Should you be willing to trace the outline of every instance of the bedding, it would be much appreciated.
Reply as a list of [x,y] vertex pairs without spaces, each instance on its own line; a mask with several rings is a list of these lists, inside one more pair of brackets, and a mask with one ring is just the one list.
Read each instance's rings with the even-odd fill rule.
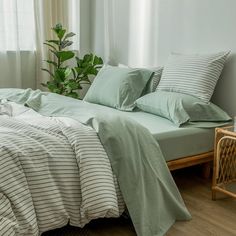
[[84,98],[84,100],[93,103],[104,105],[115,108],[121,110],[131,111],[135,106],[135,100],[140,97],[146,85],[153,75],[152,71],[145,69],[140,69],[122,68],[105,65],[99,72]]
[[[160,81],[163,69],[162,65],[157,67],[145,67],[145,68],[154,72],[154,75],[153,76],[149,81],[146,86],[146,87],[143,92],[143,95],[150,93],[155,91]],[[126,65],[122,64],[118,64],[118,67],[129,68],[131,68]]]
[[[122,211],[122,202],[119,198],[119,190],[115,187],[116,178],[125,203],[129,212],[138,236],[162,236],[176,220],[189,220],[191,217],[171,176],[158,144],[149,131],[144,127],[122,115],[98,112],[88,108],[88,103],[65,97],[59,95],[29,90],[3,90],[0,93],[2,112],[0,123],[0,167],[0,174],[1,178],[0,187],[0,205],[5,207],[0,209],[1,233],[6,232],[10,235],[39,235],[46,230],[65,225],[69,223],[76,226],[82,226],[93,218],[114,216],[118,216]],[[25,115],[34,112],[24,107],[24,111],[19,114],[9,101],[23,104],[36,111],[42,116],[35,118]]]
[[42,116],[30,109],[15,104],[5,103],[1,105],[0,126],[0,207],[0,235],[38,235],[48,230],[64,226],[69,221],[71,225],[82,227],[91,220],[100,217],[117,217],[124,211],[124,203],[118,185],[116,177],[112,173],[109,160],[94,130],[71,119],[67,118],[51,118]]
[[209,102],[212,96],[217,82],[219,78],[223,68],[228,55],[231,52],[220,52],[213,54],[192,54],[186,55],[174,53],[170,55],[166,65],[165,65],[159,85],[158,84],[157,90],[162,90],[166,91],[177,92],[191,95],[203,100],[205,102]]
[[[194,124],[190,124],[183,127],[178,127],[170,121],[162,117],[140,111],[135,112],[127,112],[123,115],[137,122],[143,126],[148,129],[160,146],[164,157],[166,161],[175,160],[184,157],[201,154],[202,153],[212,151],[214,148],[214,142],[215,128],[199,128],[201,126],[203,127],[207,124],[204,122],[198,122],[198,126],[196,128]],[[104,106],[104,111],[108,112]]]
[[199,99],[193,96],[188,95],[179,93],[162,91],[156,91],[156,92],[148,94],[138,99],[137,99],[136,103],[137,107],[144,111],[166,118],[170,120],[178,126],[182,125],[190,121],[193,122],[205,121],[216,122],[226,122],[231,120],[228,114],[214,104],[210,102],[206,103]]

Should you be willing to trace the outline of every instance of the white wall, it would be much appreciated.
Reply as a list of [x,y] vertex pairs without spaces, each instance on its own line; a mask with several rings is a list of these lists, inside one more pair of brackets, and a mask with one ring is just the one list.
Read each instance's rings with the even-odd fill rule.
[[[223,73],[223,77],[219,82],[213,100],[232,115],[236,115],[236,56],[233,54],[236,53],[236,0],[145,0],[149,4],[149,11],[146,15],[148,24],[147,27],[152,27],[149,31],[151,41],[146,47],[149,57],[144,58],[144,63],[152,65],[164,65],[170,52],[174,51],[184,53],[205,53],[216,52],[226,50],[231,50],[232,54],[227,63]],[[116,7],[116,22],[115,33],[116,47],[113,52],[116,62],[130,63],[130,58],[126,52],[133,46],[129,39],[132,29],[129,24],[130,16],[130,9],[133,9],[133,0],[115,0]],[[102,0],[91,0],[92,16],[91,49],[102,56],[104,56],[104,8]],[[144,0],[136,0],[137,5]],[[139,23],[139,17],[136,22]],[[133,52],[136,52],[134,47]]]

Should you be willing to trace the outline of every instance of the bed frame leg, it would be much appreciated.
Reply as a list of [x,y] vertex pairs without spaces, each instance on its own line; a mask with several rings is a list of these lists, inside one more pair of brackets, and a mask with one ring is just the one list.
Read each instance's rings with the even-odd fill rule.
[[209,179],[211,176],[212,162],[206,162],[208,163],[204,163],[202,166],[202,177],[205,179]]

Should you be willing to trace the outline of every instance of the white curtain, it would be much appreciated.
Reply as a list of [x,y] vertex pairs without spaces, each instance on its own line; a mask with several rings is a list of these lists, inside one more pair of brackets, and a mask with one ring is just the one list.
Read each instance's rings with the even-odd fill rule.
[[157,44],[158,38],[158,10],[159,0],[118,0],[103,0],[104,8],[104,52],[105,60],[115,64],[122,62],[131,66],[155,66],[159,63],[157,58],[158,52]]
[[62,23],[68,30],[77,34],[77,36],[73,38],[74,43],[73,48],[75,50],[79,50],[80,14],[80,0],[0,0],[0,82],[0,88],[7,87],[15,87],[24,88],[28,87],[35,88],[41,88],[40,84],[48,80],[49,79],[47,73],[42,72],[41,68],[48,65],[41,60],[48,58],[48,48],[42,44],[47,39],[53,39],[51,28],[58,23]]
[[33,4],[32,0],[0,0],[0,87],[35,87],[35,80],[31,77],[34,77],[35,73],[35,57],[34,53],[35,47],[34,24],[33,11]]

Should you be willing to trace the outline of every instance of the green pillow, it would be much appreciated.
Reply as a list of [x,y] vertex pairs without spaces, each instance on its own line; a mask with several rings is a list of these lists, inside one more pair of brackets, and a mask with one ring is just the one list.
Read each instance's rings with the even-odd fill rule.
[[85,101],[89,102],[103,105],[126,111],[131,111],[135,106],[135,102],[141,95],[147,83],[151,79],[153,72],[149,70],[145,69],[140,69],[124,68],[109,66],[104,66],[99,72],[87,93],[84,99]]
[[179,93],[162,91],[157,91],[146,95],[140,98],[136,102],[136,106],[140,109],[146,112],[150,113],[169,119],[174,123],[179,126],[189,121],[193,122],[204,121],[217,122],[230,121],[231,119],[226,112],[225,112],[217,106],[210,102],[206,103],[199,99],[195,97],[188,95]]
[[[156,89],[160,81],[164,67],[160,66],[156,67],[146,67],[144,68],[152,71],[153,71],[154,75],[153,73],[152,79],[150,79],[146,86],[146,87],[143,91],[142,96],[151,92],[154,92]],[[126,65],[122,64],[118,64],[118,67],[125,68],[133,68]]]

